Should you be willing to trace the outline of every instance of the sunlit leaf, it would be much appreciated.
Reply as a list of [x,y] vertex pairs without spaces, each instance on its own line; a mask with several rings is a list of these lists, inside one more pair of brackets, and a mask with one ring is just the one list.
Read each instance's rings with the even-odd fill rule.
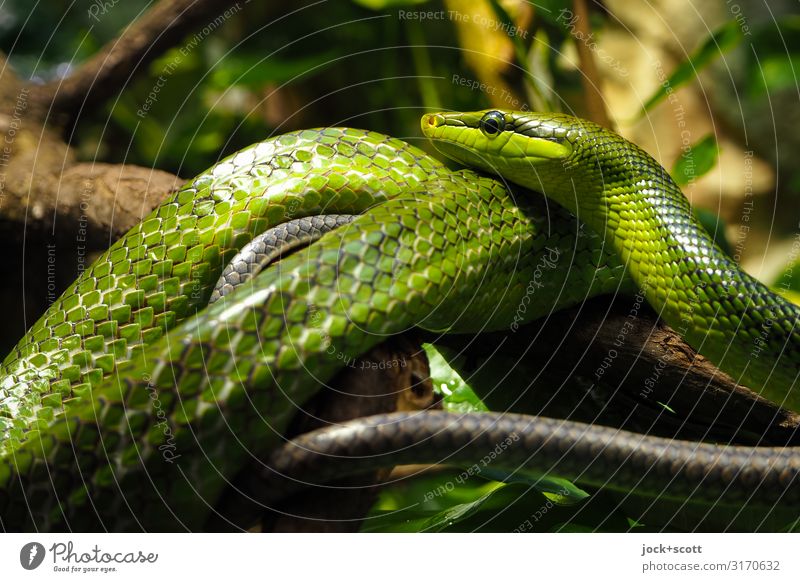
[[504,484],[477,478],[464,479],[462,471],[455,468],[424,471],[414,478],[408,478],[390,487],[385,487],[370,512],[362,527],[362,531],[421,531],[426,527],[430,527],[432,518],[445,512],[452,508],[471,504]]
[[429,518],[422,526],[422,531],[438,532],[457,524],[483,510],[491,509],[505,506],[505,502],[498,503],[500,498],[506,499],[508,497],[503,491],[504,485],[497,483],[488,491],[475,500],[468,503],[464,503],[452,506],[437,514]]
[[785,268],[771,283],[771,287],[778,292],[791,302],[800,304],[800,261],[796,259],[788,263]]
[[[530,4],[516,1],[514,9],[506,5],[502,18],[488,1],[463,0],[445,0],[444,5],[448,13],[457,16],[450,19],[457,32],[462,57],[465,63],[475,74],[477,78],[468,78],[459,75],[461,82],[483,94],[492,106],[510,109],[524,109],[526,105],[512,81],[517,66],[524,69],[527,65],[526,47],[521,41],[528,37],[527,26],[532,9]],[[528,79],[531,75],[525,71],[524,78]]]
[[[519,33],[509,34],[514,50],[517,65],[523,70],[526,93],[530,94],[534,109],[541,111],[553,111],[555,99],[552,99],[552,95],[543,81],[549,74],[549,69],[541,79],[530,67],[536,54],[530,54],[527,41],[527,31],[519,31]],[[495,15],[506,31],[515,31],[519,30],[513,18],[498,0],[488,0]],[[539,36],[543,36],[546,43],[546,34],[542,31]],[[522,104],[516,106],[521,108]],[[541,65],[541,55],[539,59]],[[542,39],[540,38],[539,47]]]
[[675,410],[665,403],[658,401],[656,403],[661,406],[664,410],[672,414],[677,414]]
[[203,66],[202,52],[197,50],[188,51],[184,47],[172,48],[156,59],[148,66],[150,75],[157,79],[161,76],[170,77],[182,72],[199,69]]
[[622,511],[615,497],[609,497],[602,491],[592,493],[592,498],[575,502],[538,491],[523,483],[504,484],[473,478],[467,480],[457,488],[449,488],[444,494],[445,485],[456,481],[458,473],[454,471],[444,471],[436,473],[423,474],[382,491],[380,498],[363,524],[362,531],[379,532],[443,531],[453,532],[466,531],[492,532],[535,531],[543,532],[562,530],[570,526],[587,531],[626,531],[632,527],[632,520]]
[[446,410],[457,412],[465,412],[484,411],[489,410],[462,378],[448,363],[437,349],[437,348],[429,344],[425,344],[424,348],[428,356],[431,372],[431,379],[435,390],[444,396],[443,403]]
[[709,134],[683,152],[676,162],[673,168],[672,175],[676,182],[681,186],[685,186],[707,173],[716,165],[719,152],[719,148],[714,135]]
[[442,105],[438,92],[428,47],[425,37],[424,29],[418,21],[409,21],[407,24],[407,32],[411,46],[411,51],[417,75],[417,81],[422,99],[425,108],[431,110],[436,110],[441,109]]
[[560,111],[559,102],[555,89],[555,84],[549,60],[552,52],[551,43],[547,31],[543,27],[535,32],[533,41],[530,46],[527,57],[528,61],[529,81],[525,86],[527,96],[534,111]]
[[800,70],[800,55],[773,55],[764,59],[761,63],[761,73],[763,77],[760,84],[770,93],[789,88],[795,88],[798,82],[797,75]]

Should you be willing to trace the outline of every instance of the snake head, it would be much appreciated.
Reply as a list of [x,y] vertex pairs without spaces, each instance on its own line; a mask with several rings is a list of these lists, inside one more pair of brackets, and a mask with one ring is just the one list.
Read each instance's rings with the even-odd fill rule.
[[[564,114],[511,111],[492,109],[474,112],[444,112],[427,114],[422,117],[421,124],[423,133],[443,155],[468,166],[501,176],[520,185],[542,192],[546,189],[548,195],[557,199],[574,197],[573,181],[577,176],[575,169],[588,169],[588,165],[575,163],[580,142],[587,136],[586,126],[589,122]],[[590,176],[580,176],[586,180]]]

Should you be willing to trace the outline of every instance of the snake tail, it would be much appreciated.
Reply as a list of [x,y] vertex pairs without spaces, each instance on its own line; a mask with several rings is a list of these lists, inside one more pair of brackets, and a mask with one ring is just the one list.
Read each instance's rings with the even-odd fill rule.
[[490,468],[533,473],[539,477],[555,476],[601,487],[663,499],[689,500],[730,505],[749,503],[764,507],[800,505],[800,457],[792,448],[725,446],[664,438],[571,421],[508,413],[476,413],[466,414],[438,411],[392,413],[362,418],[304,434],[275,450],[262,473],[266,504],[309,486],[323,485],[346,475],[402,464],[428,463],[468,467],[482,459],[490,459]]

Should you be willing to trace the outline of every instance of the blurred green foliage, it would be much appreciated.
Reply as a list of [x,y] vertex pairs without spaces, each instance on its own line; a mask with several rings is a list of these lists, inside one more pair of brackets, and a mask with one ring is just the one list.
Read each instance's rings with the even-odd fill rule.
[[[250,3],[198,42],[194,32],[143,70],[134,70],[118,96],[100,109],[80,111],[72,141],[83,159],[130,163],[155,167],[187,177],[197,174],[222,157],[270,135],[304,127],[343,125],[363,127],[419,141],[418,121],[422,110],[442,106],[453,109],[479,109],[491,105],[487,94],[453,82],[453,78],[476,79],[463,60],[453,23],[446,19],[420,22],[397,17],[399,9],[447,10],[442,2],[413,0],[365,1],[287,12],[277,3]],[[114,4],[83,0],[74,3],[58,0],[32,9],[25,0],[8,0],[0,22],[0,47],[21,76],[45,80],[61,77],[78,66],[152,3],[140,0]],[[566,95],[580,96],[579,74],[561,71],[556,80]],[[536,23],[554,44],[562,44],[568,36],[551,18]],[[517,56],[524,71],[532,41],[515,37]],[[555,67],[556,52],[547,51],[545,67]],[[552,2],[554,11],[566,2]],[[96,6],[108,5],[97,14]]]
[[[486,96],[451,83],[452,74],[471,75],[462,65],[451,22],[429,22],[423,29],[412,22],[366,8],[355,2],[337,2],[335,7],[300,10],[286,15],[277,3],[249,4],[197,43],[194,32],[142,71],[134,71],[119,96],[101,109],[81,112],[73,140],[83,158],[153,166],[188,177],[202,171],[218,159],[265,137],[302,127],[341,125],[364,127],[411,139],[419,139],[420,90],[435,81],[435,99],[454,108],[488,107]],[[66,74],[109,40],[150,2],[138,1],[114,4],[96,21],[87,14],[94,2],[55,2],[56,6],[37,6],[31,16],[37,26],[25,25],[30,8],[24,0],[12,0],[2,21],[0,44],[21,76],[47,80]],[[416,75],[420,63],[430,62],[430,79]],[[432,59],[427,46],[440,47]],[[420,2],[393,2],[397,6]]]
[[645,103],[642,113],[646,112],[682,85],[694,80],[701,71],[725,53],[738,45],[744,37],[741,27],[736,20],[729,20],[706,38],[699,47],[682,62],[676,68],[649,99]]

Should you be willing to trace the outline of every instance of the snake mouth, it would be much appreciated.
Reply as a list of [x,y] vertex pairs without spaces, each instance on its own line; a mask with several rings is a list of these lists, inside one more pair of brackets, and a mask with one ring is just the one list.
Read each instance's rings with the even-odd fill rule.
[[[445,112],[424,114],[421,119],[421,131],[441,153],[460,162],[475,161],[476,156],[497,162],[501,158],[506,161],[514,160],[527,164],[538,164],[556,160],[564,160],[572,154],[573,144],[568,140],[558,136],[551,129],[543,127],[538,131],[542,134],[533,133],[529,124],[519,126],[514,112],[502,112],[498,110],[490,110],[467,113]],[[488,116],[493,116],[492,133],[488,132],[485,121]]]
[[441,154],[459,163],[495,174],[522,175],[555,163],[561,163],[572,154],[573,144],[545,128],[541,135],[532,132],[529,125],[522,126],[517,123],[517,113],[494,110],[467,113],[443,112],[424,114],[421,119],[421,131]]

